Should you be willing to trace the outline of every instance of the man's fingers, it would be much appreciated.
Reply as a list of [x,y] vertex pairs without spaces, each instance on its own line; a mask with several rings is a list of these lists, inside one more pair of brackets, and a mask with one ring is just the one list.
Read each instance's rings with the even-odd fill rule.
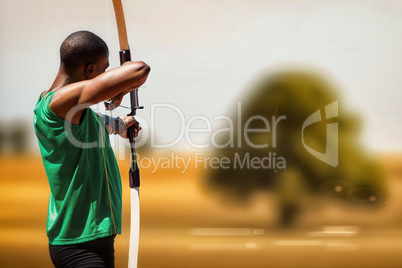
[[127,121],[126,124],[126,128],[127,128],[131,127],[134,123],[134,121]]
[[115,96],[117,97],[113,98],[112,103],[114,103],[115,107],[119,107],[122,101],[122,96]]
[[134,125],[138,125],[139,124],[136,120],[134,116],[131,116],[127,117],[126,123],[127,127],[129,127],[133,125],[134,123]]
[[106,100],[104,103],[106,110],[112,111],[121,104],[119,103],[117,106],[116,104],[113,100],[112,98],[112,100],[108,102]]
[[106,110],[110,110],[111,111],[120,106],[121,103],[124,96],[125,95],[120,94],[118,95],[117,95],[111,99],[107,101],[104,102]]
[[135,132],[136,130],[137,132],[141,130],[142,129],[139,125],[139,123],[135,118],[134,116],[128,116],[124,118],[123,119],[124,123],[125,121],[126,129],[132,126],[136,127],[135,128]]
[[107,101],[104,101],[104,103],[106,110],[111,110],[111,103]]
[[134,116],[127,116],[120,119],[123,120],[123,121],[125,125],[125,131],[118,134],[122,137],[125,138],[127,138],[127,131],[132,125],[134,128],[134,137],[137,137],[139,133],[139,132],[142,128],[139,126],[139,122],[136,120]]

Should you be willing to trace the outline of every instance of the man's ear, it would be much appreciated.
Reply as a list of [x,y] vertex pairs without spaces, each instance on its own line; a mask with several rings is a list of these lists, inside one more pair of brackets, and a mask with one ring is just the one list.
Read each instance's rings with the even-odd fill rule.
[[87,64],[85,71],[85,75],[86,79],[91,79],[93,78],[94,70],[94,66],[93,64],[89,64],[88,66]]

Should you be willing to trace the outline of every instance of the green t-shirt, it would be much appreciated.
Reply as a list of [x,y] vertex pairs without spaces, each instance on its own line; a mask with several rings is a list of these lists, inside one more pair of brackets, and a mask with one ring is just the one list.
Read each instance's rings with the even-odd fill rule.
[[47,222],[47,234],[51,245],[62,245],[80,243],[112,235],[116,233],[121,233],[121,221],[122,199],[121,181],[117,163],[104,125],[100,124],[98,116],[89,107],[84,111],[81,123],[77,125],[69,123],[52,112],[49,105],[54,92],[50,92],[38,100],[34,110],[34,126],[50,188],[50,193]]

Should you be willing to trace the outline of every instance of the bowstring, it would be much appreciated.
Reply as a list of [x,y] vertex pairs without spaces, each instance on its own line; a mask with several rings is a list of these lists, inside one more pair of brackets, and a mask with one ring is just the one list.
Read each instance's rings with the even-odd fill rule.
[[[103,132],[103,126],[100,130],[101,142],[103,156],[104,162],[105,171],[107,186],[109,202],[111,213],[112,220],[114,229],[114,232],[117,233],[117,231],[114,218],[114,213],[111,200],[110,189],[108,174],[106,161],[104,145]],[[100,120],[99,122],[100,126],[101,126]]]
[[[124,235],[126,245],[127,255],[129,255],[129,247],[128,234],[127,225],[125,223],[126,218],[125,213],[123,207],[122,210],[122,228]],[[113,110],[111,109],[109,109],[109,116],[112,117],[113,117]],[[118,145],[119,144],[118,139],[115,139],[115,146],[117,141],[117,148],[121,148]],[[111,100],[110,104],[114,103]],[[119,152],[116,153],[119,155]],[[123,106],[124,108],[126,107],[124,106]]]

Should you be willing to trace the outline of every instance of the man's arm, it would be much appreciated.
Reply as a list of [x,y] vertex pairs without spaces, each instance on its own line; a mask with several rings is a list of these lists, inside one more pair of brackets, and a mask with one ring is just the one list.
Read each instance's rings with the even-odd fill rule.
[[[51,110],[60,117],[74,124],[79,124],[81,115],[83,110],[92,105],[111,98],[131,88],[139,88],[146,80],[150,71],[150,67],[143,62],[127,62],[117,68],[101,74],[92,79],[66,85],[55,92],[49,105]],[[76,110],[71,117],[69,113],[72,109]]]
[[121,118],[118,117],[116,118],[106,115],[97,113],[99,120],[101,120],[105,125],[109,134],[119,134],[122,138],[127,138],[127,130],[130,126],[134,125],[134,137],[137,137],[139,132],[142,128],[139,125],[134,116],[128,116]]

